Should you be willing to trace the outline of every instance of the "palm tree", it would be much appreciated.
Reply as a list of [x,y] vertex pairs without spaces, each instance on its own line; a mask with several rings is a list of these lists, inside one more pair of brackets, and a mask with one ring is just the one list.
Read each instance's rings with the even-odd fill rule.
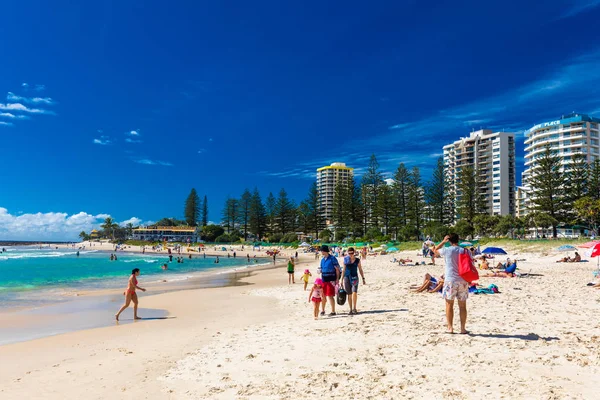
[[114,229],[118,227],[118,226],[111,217],[107,217],[104,221],[104,222],[101,226],[105,233],[106,235],[109,231],[110,233],[113,241],[114,239]]
[[131,238],[133,231],[134,226],[133,225],[132,223],[127,223],[129,224],[126,224],[127,237],[130,238]]

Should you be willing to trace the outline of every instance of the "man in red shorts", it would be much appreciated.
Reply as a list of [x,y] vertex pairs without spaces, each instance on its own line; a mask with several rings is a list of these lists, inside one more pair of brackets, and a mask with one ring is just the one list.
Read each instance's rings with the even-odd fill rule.
[[[330,303],[332,311],[329,316],[336,316],[335,307],[335,303],[334,299],[335,295],[335,284],[339,281],[340,275],[340,267],[338,261],[334,256],[330,255],[328,246],[324,245],[319,249],[323,257],[320,264],[321,272],[323,283],[323,293]],[[325,307],[326,301],[321,301],[321,316],[325,315]]]

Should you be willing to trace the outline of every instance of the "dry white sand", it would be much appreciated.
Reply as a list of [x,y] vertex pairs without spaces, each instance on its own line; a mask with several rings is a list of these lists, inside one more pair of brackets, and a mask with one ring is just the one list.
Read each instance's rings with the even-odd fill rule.
[[142,298],[143,306],[170,309],[177,318],[80,332],[0,347],[0,399],[48,398],[211,399],[313,399],[321,396],[354,399],[475,399],[504,398],[547,399],[598,398],[594,383],[600,367],[600,330],[595,318],[600,310],[599,291],[585,286],[592,278],[595,263],[555,264],[558,254],[546,257],[519,253],[521,271],[544,275],[525,278],[481,278],[482,285],[497,284],[502,294],[471,296],[468,303],[470,335],[445,335],[444,303],[439,294],[414,294],[407,287],[421,282],[426,271],[439,277],[444,266],[400,267],[389,262],[392,256],[369,257],[364,267],[368,285],[361,285],[357,316],[347,316],[347,306],[338,307],[339,315],[314,321],[307,294],[299,284],[289,287],[284,269],[263,271],[248,280],[253,286],[183,291]]

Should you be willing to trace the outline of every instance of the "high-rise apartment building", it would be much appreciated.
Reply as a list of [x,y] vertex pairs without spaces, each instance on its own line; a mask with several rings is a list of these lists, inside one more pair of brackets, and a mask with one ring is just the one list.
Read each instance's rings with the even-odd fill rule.
[[589,164],[600,157],[599,129],[600,119],[581,114],[564,115],[562,119],[540,123],[525,131],[525,170],[522,174],[522,185],[519,189],[520,197],[518,204],[517,216],[524,216],[529,213],[532,201],[533,189],[530,184],[530,178],[535,172],[539,158],[543,156],[547,145],[560,158],[563,171],[568,171],[575,155],[583,155]]
[[478,186],[477,191],[483,198],[490,215],[515,215],[515,140],[514,133],[504,132],[496,132],[486,129],[482,129],[471,133],[469,137],[463,138],[443,147],[444,171],[449,195],[454,198],[456,205],[459,201],[461,194],[459,190],[460,173],[463,168],[471,166],[477,175]]
[[325,166],[317,169],[317,189],[319,201],[319,211],[321,215],[325,220],[327,225],[332,225],[335,188],[338,183],[349,184],[353,175],[353,168],[347,167],[345,163],[336,162],[331,164],[330,166]]

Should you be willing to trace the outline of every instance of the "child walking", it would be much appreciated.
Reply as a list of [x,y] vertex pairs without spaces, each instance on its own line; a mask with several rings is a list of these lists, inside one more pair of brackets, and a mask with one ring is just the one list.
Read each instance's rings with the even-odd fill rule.
[[308,302],[310,303],[312,301],[314,308],[314,319],[318,321],[319,309],[320,303],[322,302],[323,292],[323,282],[321,278],[317,278],[315,281],[313,286],[309,294]]
[[309,281],[309,277],[313,276],[312,275],[308,269],[305,269],[304,273],[301,278],[304,282],[304,291],[306,291],[308,282]]

